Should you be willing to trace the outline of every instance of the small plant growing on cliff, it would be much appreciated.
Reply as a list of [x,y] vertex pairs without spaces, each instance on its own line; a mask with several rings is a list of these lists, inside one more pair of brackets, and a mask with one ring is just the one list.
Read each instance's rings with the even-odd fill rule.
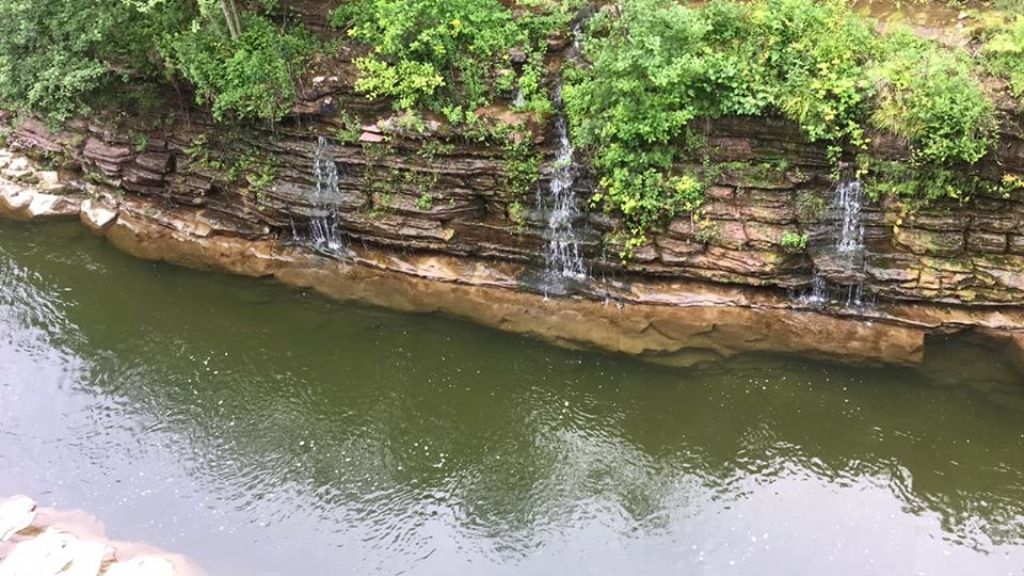
[[451,143],[435,140],[428,140],[422,144],[417,154],[421,158],[429,164],[434,162],[438,156],[451,155],[456,147]]
[[805,190],[798,193],[796,197],[796,202],[797,214],[802,222],[815,223],[824,220],[828,213],[829,206],[827,201],[820,195],[812,191]]
[[507,217],[512,224],[516,233],[521,233],[525,230],[526,224],[526,211],[523,205],[517,200],[510,203],[507,208]]
[[369,214],[371,218],[380,218],[387,214],[390,209],[393,198],[393,193],[386,186],[382,186],[373,191],[371,195],[371,203]]
[[720,231],[716,222],[706,217],[699,213],[695,213],[691,216],[694,229],[694,237],[697,241],[706,244],[714,243],[719,237]]
[[433,195],[428,192],[425,192],[420,195],[415,204],[417,209],[421,211],[427,212],[432,210],[434,203],[434,199]]
[[675,176],[670,179],[669,184],[675,194],[675,200],[678,204],[678,208],[684,212],[693,212],[697,210],[704,204],[705,198],[706,184],[695,175],[691,173],[687,173],[680,176]]
[[501,179],[501,183],[508,192],[517,196],[522,196],[531,193],[535,188],[539,179],[541,159],[539,152],[531,146],[528,133],[517,132],[509,134],[502,148],[502,156],[505,163],[505,170]]
[[806,250],[808,242],[808,237],[806,233],[796,233],[788,231],[783,233],[780,239],[780,243],[784,250],[789,253],[799,253]]
[[1011,193],[1018,192],[1024,189],[1024,178],[1017,174],[1005,173],[1000,180],[1000,188],[1003,193],[1004,198],[1008,198]]
[[225,168],[224,162],[213,158],[209,145],[209,137],[205,134],[200,134],[194,138],[191,145],[185,148],[185,152],[191,162],[203,168],[220,171]]
[[346,111],[342,111],[339,115],[341,126],[334,128],[333,133],[336,140],[342,144],[354,144],[358,142],[362,134],[362,126],[358,118]]
[[886,196],[893,197],[913,208],[926,207],[938,201],[952,201],[959,204],[965,203],[981,193],[994,192],[995,186],[976,175],[941,166],[919,165],[913,163],[877,160],[862,156],[860,161],[866,169],[864,176],[865,190],[870,199],[877,201]]
[[149,142],[149,138],[147,134],[140,132],[133,132],[131,137],[133,148],[137,154],[144,152],[148,149]]
[[245,177],[250,189],[258,194],[262,194],[272,186],[276,179],[277,167],[270,163],[261,163],[256,170],[247,173]]

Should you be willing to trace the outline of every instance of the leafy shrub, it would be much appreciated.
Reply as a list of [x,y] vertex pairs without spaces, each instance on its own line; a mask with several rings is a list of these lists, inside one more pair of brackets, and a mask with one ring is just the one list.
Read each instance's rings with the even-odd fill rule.
[[423,192],[416,200],[415,205],[418,210],[426,212],[431,210],[433,208],[434,200],[433,195],[427,192]]
[[972,76],[972,65],[965,53],[937,51],[929,42],[901,32],[888,38],[887,47],[893,56],[871,67],[869,72],[879,89],[876,107],[871,118],[875,126],[905,138],[912,143],[916,163],[942,164],[959,161],[974,163],[989,151],[995,127],[995,107]]
[[315,44],[309,35],[296,31],[281,32],[267,19],[252,14],[242,17],[242,34],[234,40],[215,27],[198,27],[170,37],[164,42],[162,51],[169,65],[195,86],[197,102],[210,104],[215,118],[222,119],[229,114],[242,118],[280,119],[291,107],[296,96],[292,77],[303,60],[312,50]]
[[806,249],[808,241],[808,237],[806,234],[790,232],[788,231],[783,233],[780,239],[780,244],[786,252],[793,253],[797,253],[802,252]]
[[996,186],[974,174],[967,174],[944,166],[920,165],[905,162],[865,160],[861,165],[866,172],[864,183],[867,196],[876,201],[886,196],[898,198],[911,206],[926,206],[940,200],[950,200],[960,203],[966,202],[980,193],[992,193],[997,191]]
[[392,98],[399,109],[422,107],[445,113],[453,122],[461,121],[467,112],[489,103],[497,91],[511,91],[515,84],[511,71],[511,50],[516,49],[527,53],[527,63],[519,84],[526,101],[536,108],[538,97],[546,103],[537,75],[541,66],[546,36],[568,20],[567,3],[545,0],[519,3],[538,9],[518,18],[498,0],[464,0],[457,2],[430,0],[355,0],[341,5],[332,12],[331,22],[334,27],[348,29],[348,34],[372,47],[369,54],[354,61],[360,73],[356,88],[371,98]]
[[0,100],[4,105],[61,120],[73,114],[88,112],[95,101],[124,102],[125,94],[147,86],[163,72],[178,72],[195,86],[199,102],[210,103],[217,118],[232,116],[277,119],[289,108],[294,98],[291,75],[304,55],[314,46],[308,35],[290,31],[280,32],[272,22],[253,11],[273,8],[275,0],[251,0],[243,4],[251,9],[240,16],[243,32],[237,39],[231,38],[216,0],[113,0],[102,2],[90,0],[5,0],[0,3],[0,19],[6,26],[0,37]]
[[138,36],[152,27],[147,18],[139,18],[131,7],[119,1],[97,3],[80,0],[3,0],[0,4],[0,22],[4,23],[0,36],[0,103],[11,108],[45,114],[60,120],[89,108],[88,95],[118,79],[113,69],[126,62],[137,68],[153,71],[145,55],[146,43]]
[[834,2],[817,3],[806,0],[767,0],[754,4],[749,19],[755,39],[753,48],[760,53],[769,75],[761,81],[778,91],[778,96],[768,104],[798,123],[812,142],[822,141],[829,145],[833,156],[837,156],[842,143],[861,147],[865,142],[864,127],[874,87],[863,71],[866,65],[878,58],[883,49],[878,42],[870,22],[852,13],[845,5]]
[[619,16],[605,11],[592,20],[584,47],[586,63],[571,73],[563,95],[577,145],[589,155],[598,176],[599,190],[593,200],[622,215],[635,245],[651,229],[694,202],[679,200],[675,162],[695,118],[779,113],[800,125],[809,141],[825,144],[834,162],[845,149],[866,148],[868,126],[876,126],[908,138],[916,164],[973,163],[988,151],[995,125],[994,108],[970,70],[966,57],[904,34],[878,36],[869,22],[838,1],[788,0],[756,0],[747,4],[726,0],[713,0],[701,7],[685,7],[669,0],[624,0]]

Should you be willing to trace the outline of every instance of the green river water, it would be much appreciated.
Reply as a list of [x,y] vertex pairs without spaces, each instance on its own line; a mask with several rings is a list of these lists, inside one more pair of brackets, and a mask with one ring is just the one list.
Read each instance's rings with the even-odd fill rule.
[[74,225],[0,223],[0,495],[26,493],[45,505],[88,511],[103,520],[113,538],[144,541],[189,556],[213,575],[705,574],[709,575],[1024,574],[1024,386],[958,375],[965,362],[993,363],[961,345],[944,348],[945,367],[930,370],[858,369],[784,357],[748,357],[690,369],[665,368],[615,356],[569,351],[442,317],[407,315],[356,305],[333,303],[277,285],[132,260]]

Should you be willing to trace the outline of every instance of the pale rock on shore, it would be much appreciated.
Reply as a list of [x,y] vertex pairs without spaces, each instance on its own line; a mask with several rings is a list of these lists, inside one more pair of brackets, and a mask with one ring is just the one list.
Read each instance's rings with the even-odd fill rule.
[[139,544],[113,541],[106,537],[101,523],[83,512],[64,512],[38,507],[33,500],[24,495],[0,500],[0,576],[202,576],[202,572],[189,561],[182,557]]

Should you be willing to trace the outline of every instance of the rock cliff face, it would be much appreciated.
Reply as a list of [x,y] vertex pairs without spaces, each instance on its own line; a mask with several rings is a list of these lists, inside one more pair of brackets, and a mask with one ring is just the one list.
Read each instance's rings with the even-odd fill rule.
[[[66,170],[87,172],[93,181],[164,202],[209,209],[250,236],[271,235],[284,239],[303,235],[313,217],[336,213],[342,234],[352,241],[380,247],[541,265],[547,227],[547,194],[554,156],[554,136],[544,127],[534,127],[535,144],[545,158],[536,190],[512,190],[508,183],[515,168],[501,144],[475,144],[439,130],[405,135],[387,111],[366,106],[359,98],[336,87],[312,91],[298,112],[329,110],[301,115],[282,126],[226,130],[193,111],[152,130],[121,129],[80,121],[55,134],[38,121],[24,121],[13,131],[13,143],[69,158]],[[794,126],[772,119],[733,119],[706,123],[707,155],[718,171],[699,216],[681,215],[624,262],[614,242],[615,217],[580,207],[585,216],[577,223],[584,256],[597,277],[688,279],[797,291],[808,290],[814,273],[835,285],[849,284],[850,269],[820,247],[834,241],[836,214],[830,208],[836,185],[820,147],[807,144]],[[940,204],[908,211],[894,201],[866,202],[861,211],[865,248],[856,281],[877,298],[977,306],[1024,304],[1024,195],[978,197],[964,205]],[[326,136],[339,173],[337,198],[317,198],[312,170],[318,136]],[[1024,145],[1018,137],[1005,136],[997,154],[977,168],[983,174],[1024,173]],[[357,111],[360,121],[347,144],[339,142],[338,109]],[[807,250],[784,245],[786,234],[810,238]],[[881,140],[882,153],[899,158],[900,149]],[[584,192],[591,187],[584,174],[576,183]]]
[[[322,77],[304,87],[305,97],[285,124],[226,128],[189,106],[177,105],[159,117],[118,123],[78,120],[56,131],[31,118],[11,126],[10,145],[56,163],[57,175],[7,166],[3,177],[45,192],[41,197],[10,191],[0,195],[0,211],[22,217],[83,213],[83,220],[123,249],[140,256],[258,276],[271,275],[343,298],[357,297],[392,306],[394,301],[338,284],[346,280],[367,281],[359,266],[415,277],[417,296],[396,296],[411,309],[440,310],[557,341],[641,354],[678,356],[682,351],[720,355],[759,350],[789,350],[836,358],[905,363],[921,361],[926,337],[970,330],[1009,350],[1024,351],[1024,195],[979,197],[964,205],[937,205],[908,212],[894,201],[865,201],[860,211],[864,245],[854,268],[834,253],[839,216],[833,206],[836,185],[822,149],[806,143],[796,126],[772,118],[735,118],[703,123],[706,144],[695,164],[717,167],[701,213],[679,216],[625,261],[618,255],[616,216],[589,210],[584,203],[592,186],[583,165],[576,183],[581,201],[577,233],[594,281],[557,306],[507,293],[535,291],[548,233],[549,189],[558,142],[553,128],[498,108],[486,112],[496,120],[518,126],[542,159],[539,182],[525,190],[512,185],[518,167],[506,144],[471,141],[428,119],[423,130],[411,134],[387,108],[369,104],[336,77]],[[296,253],[313,254],[308,238],[311,220],[332,216],[354,259],[323,278],[324,263],[295,265]],[[1018,121],[1009,120],[997,152],[973,169],[993,181],[1006,172],[1024,173],[1024,146]],[[856,283],[876,301],[870,309],[807,302],[814,277],[836,288]],[[313,169],[320,136],[338,169],[337,195],[318,195]],[[906,154],[899,143],[876,134],[876,156],[898,159]],[[483,292],[451,288],[443,295],[423,282],[485,287]],[[628,315],[603,309],[608,298],[632,307]],[[82,207],[59,197],[99,197]],[[816,327],[844,334],[837,339],[824,336]],[[796,317],[782,311],[812,308]],[[806,237],[806,247],[785,239]],[[425,293],[441,304],[423,301]]]
[[[523,281],[537,265],[530,261],[518,262],[466,252],[447,255],[426,249],[382,250],[379,243],[353,243],[343,258],[320,255],[304,244],[287,242],[288,234],[262,219],[219,205],[227,191],[213,189],[194,206],[167,200],[167,188],[158,188],[165,197],[120,191],[77,179],[74,174],[62,174],[57,187],[49,184],[53,173],[0,150],[0,215],[28,220],[75,218],[128,254],[141,258],[256,277],[272,277],[286,284],[311,289],[340,300],[356,300],[413,312],[442,312],[512,332],[529,334],[562,346],[597,348],[636,355],[664,363],[686,364],[748,352],[782,351],[848,362],[916,364],[925,360],[930,339],[965,332],[978,342],[997,350],[993,365],[1024,368],[1024,309],[1017,307],[988,308],[889,303],[855,309],[807,307],[780,290],[658,277],[637,272],[602,279],[584,292],[565,298],[548,298],[533,292],[534,287]],[[109,174],[124,175],[150,161],[138,155]],[[400,231],[386,243],[402,247]],[[151,182],[161,181],[157,172],[149,172]],[[500,226],[494,234],[507,234]],[[79,185],[83,192],[68,191]],[[98,155],[94,162],[108,162]]]

